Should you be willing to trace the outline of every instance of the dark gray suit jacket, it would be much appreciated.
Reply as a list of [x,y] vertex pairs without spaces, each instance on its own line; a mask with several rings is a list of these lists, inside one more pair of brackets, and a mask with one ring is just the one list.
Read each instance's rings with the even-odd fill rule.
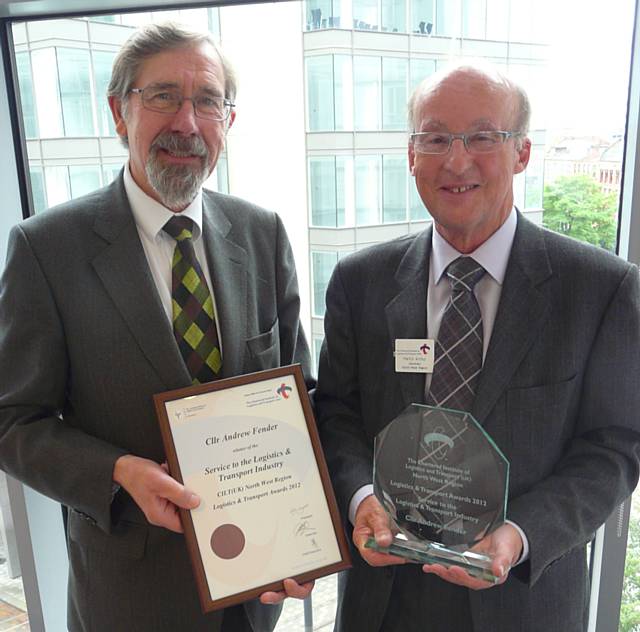
[[[123,490],[111,501],[113,463],[128,452],[160,462],[166,460],[152,401],[152,394],[190,385],[191,380],[180,355],[151,276],[120,176],[111,186],[22,222],[11,232],[6,269],[0,283],[0,467],[33,488],[69,507],[68,533],[70,564],[69,593],[69,629],[97,632],[117,630],[188,632],[219,629],[220,612],[202,616],[183,536],[149,525],[140,510]],[[309,349],[299,322],[299,297],[293,258],[285,230],[278,216],[235,198],[205,191],[203,197],[203,236],[217,304],[223,351],[223,377],[300,362],[310,378]],[[256,630],[272,629],[280,609],[250,602],[245,609]]]
[[[477,632],[577,632],[584,629],[587,612],[588,586],[585,545],[618,504],[633,491],[637,481],[640,437],[640,286],[637,268],[600,250],[546,231],[520,216],[492,335],[472,411],[511,462],[507,517],[522,527],[530,543],[530,559],[513,569],[505,585],[469,594],[472,620],[468,628]],[[327,290],[326,333],[315,400],[324,448],[343,516],[353,492],[372,481],[372,449],[374,436],[411,402],[424,402],[424,374],[395,373],[393,359],[395,338],[426,338],[426,297],[431,236],[430,230],[358,252],[339,262]],[[396,571],[370,567],[354,552],[354,567],[346,578],[339,607],[337,631],[379,630]],[[442,603],[442,617],[456,603]]]

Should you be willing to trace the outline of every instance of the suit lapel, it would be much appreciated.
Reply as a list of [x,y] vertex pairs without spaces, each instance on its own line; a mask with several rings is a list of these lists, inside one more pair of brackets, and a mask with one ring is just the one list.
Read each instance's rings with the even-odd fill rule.
[[[426,338],[426,302],[431,244],[431,230],[426,230],[417,237],[405,254],[395,274],[396,292],[385,307],[388,331],[393,351],[396,339]],[[421,373],[395,373],[395,361],[392,365],[393,378],[399,386],[405,405],[424,401],[425,376]]]
[[489,346],[480,378],[473,408],[474,415],[480,423],[484,422],[499,398],[507,387],[518,367],[549,317],[551,307],[549,299],[540,285],[552,275],[542,230],[518,214],[518,224]]
[[228,377],[242,374],[246,350],[247,313],[247,264],[248,256],[246,250],[231,240],[231,223],[213,197],[205,194],[203,198],[203,220],[204,228],[203,235],[213,287],[221,339],[223,360],[222,365],[222,377]]
[[121,176],[105,193],[103,206],[96,209],[95,232],[108,242],[107,247],[96,256],[92,263],[97,274],[142,351],[168,389],[189,385],[191,380],[177,348],[171,327],[167,319],[156,289],[133,218]]

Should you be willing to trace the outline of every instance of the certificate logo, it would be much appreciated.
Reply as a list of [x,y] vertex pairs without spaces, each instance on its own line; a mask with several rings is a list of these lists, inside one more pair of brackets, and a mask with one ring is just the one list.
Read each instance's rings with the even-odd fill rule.
[[284,383],[282,383],[278,389],[277,388],[276,393],[282,397],[282,398],[287,399],[289,398],[289,394],[292,390],[292,388]]
[[431,349],[430,345],[429,347],[426,343],[421,346],[420,345],[420,350],[423,355],[427,355],[428,353]]

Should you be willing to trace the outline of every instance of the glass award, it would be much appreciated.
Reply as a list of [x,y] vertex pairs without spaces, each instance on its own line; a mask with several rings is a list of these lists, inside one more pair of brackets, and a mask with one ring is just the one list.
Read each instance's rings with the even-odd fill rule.
[[421,563],[463,567],[470,575],[491,582],[497,581],[491,570],[492,559],[487,555],[469,550],[479,541],[505,521],[507,499],[509,463],[498,447],[470,413],[412,403],[376,436],[374,451],[374,492],[390,518],[394,539],[389,547],[379,547],[373,538],[369,538],[366,547]]

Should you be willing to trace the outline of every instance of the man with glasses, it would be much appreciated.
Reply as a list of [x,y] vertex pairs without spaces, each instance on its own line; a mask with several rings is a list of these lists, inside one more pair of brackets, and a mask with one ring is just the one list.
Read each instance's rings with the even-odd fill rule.
[[[602,250],[543,230],[514,208],[513,177],[526,169],[532,145],[527,137],[530,104],[524,91],[496,70],[467,65],[446,70],[422,82],[410,99],[409,165],[422,201],[433,219],[433,228],[366,249],[342,259],[334,271],[326,295],[325,334],[315,400],[321,435],[338,500],[352,535],[354,567],[342,577],[336,631],[423,632],[576,632],[586,630],[589,590],[585,547],[597,529],[637,484],[640,441],[640,284],[636,267]],[[369,536],[384,548],[393,541],[388,518],[372,491],[373,437],[413,402],[471,412],[510,461],[507,521],[483,538],[475,548],[492,556],[496,585],[474,578],[457,566],[406,564],[403,559],[364,547]],[[399,372],[394,359],[396,342],[406,340],[436,341],[433,372]]]
[[[152,395],[165,390],[299,362],[311,386],[309,349],[299,320],[299,297],[293,255],[279,216],[240,200],[201,189],[217,162],[228,130],[234,120],[235,77],[226,59],[208,34],[192,33],[172,24],[143,27],[127,41],[115,59],[108,95],[118,134],[129,150],[129,161],[114,184],[21,223],[11,233],[7,268],[0,284],[0,468],[68,507],[69,590],[68,623],[69,631],[202,632],[255,632],[274,629],[285,593],[263,593],[261,600],[202,615],[177,508],[195,509],[200,499],[168,475]],[[285,579],[286,595],[305,597],[312,587]]]

